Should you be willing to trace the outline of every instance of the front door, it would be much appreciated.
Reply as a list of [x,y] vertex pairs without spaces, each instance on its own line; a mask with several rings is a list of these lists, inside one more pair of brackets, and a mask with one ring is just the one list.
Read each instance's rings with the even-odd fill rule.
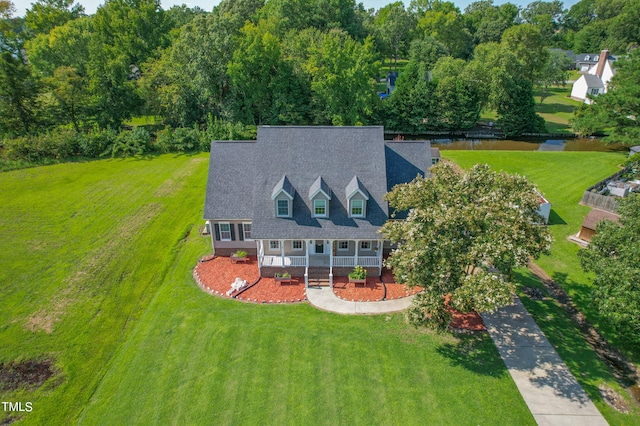
[[323,254],[325,253],[324,246],[324,241],[322,240],[316,240],[315,243],[315,254]]

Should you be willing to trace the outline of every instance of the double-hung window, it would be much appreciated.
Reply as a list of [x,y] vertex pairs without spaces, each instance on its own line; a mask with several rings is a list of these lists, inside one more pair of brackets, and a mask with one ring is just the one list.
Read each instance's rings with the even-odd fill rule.
[[278,240],[270,240],[269,242],[269,246],[270,250],[279,250],[280,248],[280,241]]
[[246,241],[250,241],[252,240],[251,233],[251,223],[244,223],[242,224],[244,240]]
[[295,251],[302,251],[303,247],[302,241],[300,240],[296,240],[292,241],[292,249]]
[[230,223],[220,223],[219,225],[220,233],[220,237],[221,241],[230,241],[232,240],[231,229]]
[[314,216],[317,217],[326,217],[326,200],[324,199],[317,199],[315,200],[314,201]]
[[338,250],[341,251],[345,251],[349,249],[349,241],[345,240],[343,240],[338,242]]
[[277,200],[277,216],[280,217],[288,217],[290,216],[289,211],[289,200],[285,200],[279,199],[281,200]]
[[360,244],[360,249],[365,250],[371,250],[371,241],[361,241]]
[[350,207],[352,217],[362,217],[363,215],[363,207],[364,203],[363,200],[351,200],[351,209]]

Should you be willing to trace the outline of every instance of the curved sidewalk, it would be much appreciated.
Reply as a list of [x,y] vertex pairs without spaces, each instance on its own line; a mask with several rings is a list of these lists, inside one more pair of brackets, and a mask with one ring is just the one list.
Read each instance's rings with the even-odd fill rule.
[[306,291],[307,299],[311,305],[323,310],[341,314],[379,314],[397,312],[407,309],[411,304],[413,297],[411,296],[404,298],[385,301],[369,302],[358,302],[346,301],[338,298],[330,287],[313,287],[309,286]]

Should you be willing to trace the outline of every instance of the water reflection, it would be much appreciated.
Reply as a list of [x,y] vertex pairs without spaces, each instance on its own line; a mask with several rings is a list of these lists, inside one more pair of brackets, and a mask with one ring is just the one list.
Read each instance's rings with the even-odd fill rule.
[[443,150],[507,150],[530,151],[595,151],[604,152],[625,151],[629,148],[619,145],[609,145],[605,144],[598,138],[579,138],[562,140],[554,139],[542,140],[538,139],[524,140],[473,139],[435,139],[431,138],[432,146],[437,147]]

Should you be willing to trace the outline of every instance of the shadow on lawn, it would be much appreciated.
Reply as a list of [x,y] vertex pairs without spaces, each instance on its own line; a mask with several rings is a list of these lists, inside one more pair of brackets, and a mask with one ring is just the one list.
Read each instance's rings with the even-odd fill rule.
[[498,352],[487,332],[482,334],[460,335],[458,343],[446,343],[436,349],[439,354],[448,359],[452,366],[463,367],[468,370],[477,374],[495,377],[501,377],[508,373]]
[[541,113],[555,114],[560,113],[566,113],[571,114],[576,108],[575,106],[558,103],[536,103],[536,112]]
[[567,225],[567,223],[563,220],[561,216],[558,215],[554,209],[551,209],[548,224],[551,225]]

